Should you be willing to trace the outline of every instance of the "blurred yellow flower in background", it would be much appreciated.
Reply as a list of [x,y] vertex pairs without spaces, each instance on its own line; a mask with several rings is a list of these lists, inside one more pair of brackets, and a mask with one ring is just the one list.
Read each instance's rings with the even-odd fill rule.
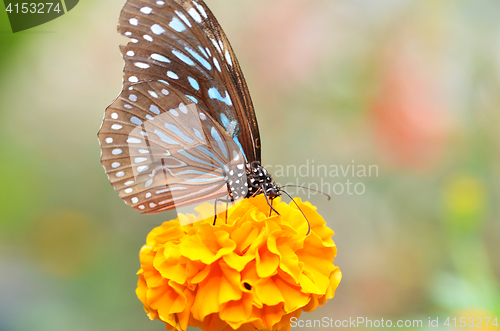
[[455,311],[454,314],[456,317],[456,321],[451,319],[450,325],[456,330],[473,331],[491,331],[498,330],[498,318],[493,312],[483,308],[479,307],[470,307]]
[[289,205],[276,199],[272,205],[281,214],[269,216],[269,208],[264,196],[260,195],[254,198],[246,199],[230,209],[226,220],[225,213],[220,214],[214,227],[212,213],[214,205],[206,204],[197,207],[198,216],[180,214],[178,219],[167,222],[152,230],[140,252],[141,268],[136,292],[150,318],[164,321],[168,330],[186,330],[188,325],[211,331],[236,329],[243,330],[290,330],[290,318],[299,316],[302,311],[312,311],[333,297],[341,279],[341,271],[333,264],[337,249],[331,237],[334,233],[310,203],[295,199],[312,227],[308,236],[308,223],[292,201]]

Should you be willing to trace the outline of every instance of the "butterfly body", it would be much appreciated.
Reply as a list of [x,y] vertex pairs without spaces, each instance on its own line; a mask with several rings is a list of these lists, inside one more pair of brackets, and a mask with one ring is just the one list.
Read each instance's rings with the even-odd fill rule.
[[261,165],[259,130],[251,98],[237,59],[225,34],[212,13],[201,0],[128,0],[120,15],[118,30],[131,41],[120,49],[125,60],[123,89],[119,96],[106,110],[102,126],[98,134],[102,151],[101,161],[112,184],[125,202],[142,213],[156,213],[213,199],[228,199],[233,201],[263,193],[272,198],[280,195],[280,189]]

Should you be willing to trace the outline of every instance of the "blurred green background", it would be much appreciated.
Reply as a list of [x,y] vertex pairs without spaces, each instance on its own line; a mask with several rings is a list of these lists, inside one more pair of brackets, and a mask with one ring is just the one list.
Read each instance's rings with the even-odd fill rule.
[[[336,261],[344,274],[335,298],[313,313],[303,314],[302,319],[322,318],[423,319],[462,316],[500,316],[500,110],[500,1],[369,0],[206,0],[230,38],[245,73],[255,105],[263,143],[264,165],[302,165],[313,161],[318,165],[377,165],[379,175],[366,178],[322,178],[329,182],[362,182],[366,188],[364,195],[335,194],[329,203],[322,195],[307,196],[335,231],[338,254]],[[150,322],[134,292],[139,268],[138,252],[152,226],[175,217],[174,212],[144,217],[124,204],[112,188],[99,161],[100,151],[96,135],[105,109],[120,92],[123,61],[117,46],[127,41],[115,31],[123,0],[86,0],[58,20],[12,35],[2,3],[0,11],[0,330],[72,330],[163,330],[163,322]],[[300,183],[320,183],[321,177],[300,178]],[[277,182],[296,182],[293,176],[276,177]],[[302,196],[290,188],[291,195]]]

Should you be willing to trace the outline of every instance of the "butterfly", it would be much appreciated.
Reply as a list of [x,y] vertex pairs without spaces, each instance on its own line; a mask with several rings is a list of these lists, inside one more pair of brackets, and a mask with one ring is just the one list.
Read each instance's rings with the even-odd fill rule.
[[128,0],[120,14],[118,31],[131,40],[120,49],[125,62],[123,88],[116,100],[106,109],[102,125],[98,134],[102,152],[101,160],[110,181],[125,202],[144,214],[157,213],[213,199],[236,202],[242,199],[264,193],[268,201],[280,195],[281,191],[261,164],[261,149],[258,125],[249,91],[237,59],[225,34],[212,13],[202,0]]

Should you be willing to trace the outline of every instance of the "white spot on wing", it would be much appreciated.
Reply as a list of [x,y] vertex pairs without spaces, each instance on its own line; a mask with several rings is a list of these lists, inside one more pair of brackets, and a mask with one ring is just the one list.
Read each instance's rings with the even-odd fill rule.
[[199,88],[200,88],[198,83],[197,80],[191,77],[188,77],[188,80],[191,85],[194,89],[199,90]]
[[113,138],[109,137],[105,139],[106,143],[110,144],[111,143],[113,142]]
[[139,10],[143,13],[146,14],[150,14],[152,12],[152,8],[145,6],[147,7],[143,7]]
[[187,18],[182,12],[176,10],[175,13],[181,18],[184,23],[190,27],[192,27],[192,24],[191,23]]
[[120,155],[122,152],[122,150],[118,148],[116,150],[115,148],[112,152],[113,155]]
[[190,58],[181,52],[178,51],[174,49],[172,52],[176,57],[185,63],[192,66],[194,63]]
[[118,124],[113,124],[111,127],[111,129],[115,130],[119,130],[122,129],[122,126]]
[[143,123],[141,119],[140,121],[140,119],[136,117],[132,117],[130,120],[133,124],[140,125]]
[[144,69],[146,69],[150,67],[150,65],[145,63],[139,62],[135,62],[134,65],[139,68]]
[[151,26],[151,30],[154,34],[159,35],[163,33],[164,32],[165,32],[164,28],[159,25],[160,24],[154,24]]
[[174,30],[178,32],[181,32],[185,30],[186,28],[184,24],[176,17],[175,16],[169,24],[169,28],[170,27]]
[[197,8],[203,16],[203,17],[208,18],[207,14],[203,7],[200,5],[195,1],[193,1],[193,2]]
[[218,51],[219,53],[223,53],[222,52],[219,45],[215,39],[211,39],[212,42],[215,47]]
[[138,25],[138,21],[137,18],[131,18],[129,21],[130,24],[136,26]]
[[202,19],[200,15],[198,13],[195,8],[190,8],[188,12],[191,17],[198,23],[201,23]]
[[128,78],[129,82],[133,83],[137,83],[138,82],[138,78],[136,76],[132,76]]
[[130,95],[129,96],[129,100],[134,102],[137,101],[137,96],[133,94],[132,94]]
[[168,71],[167,74],[167,76],[173,79],[177,79],[179,78],[178,75],[171,71]]
[[137,166],[137,171],[139,172],[143,172],[149,169],[149,167],[147,166],[139,166],[138,168]]
[[131,144],[129,143],[137,144],[141,143],[141,140],[136,138],[131,137],[127,139],[127,143]]
[[218,71],[221,72],[221,68],[219,63],[217,59],[215,57],[214,59],[214,63]]
[[162,55],[158,54],[152,54],[151,57],[153,59],[161,62],[170,63],[171,61],[169,59]]
[[143,38],[148,41],[152,42],[153,40],[153,38],[152,37],[148,35],[144,35]]
[[127,51],[126,55],[132,57],[136,54],[132,51]]
[[226,50],[225,53],[225,57],[227,61],[231,66],[233,65],[232,60],[230,54],[228,50]]
[[160,113],[159,108],[155,105],[151,105],[149,109],[150,109],[150,111],[158,115]]
[[202,46],[198,46],[199,49],[204,56],[208,59],[209,57],[205,50]]

